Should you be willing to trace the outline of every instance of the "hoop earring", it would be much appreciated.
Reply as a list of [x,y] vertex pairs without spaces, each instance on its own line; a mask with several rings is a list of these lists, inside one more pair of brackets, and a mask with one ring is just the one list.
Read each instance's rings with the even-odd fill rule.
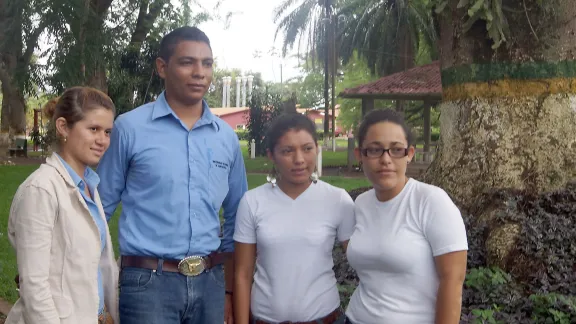
[[319,178],[318,172],[317,171],[317,167],[315,167],[315,171],[311,174],[310,179],[314,184],[316,184]]
[[274,167],[273,165],[271,172],[267,175],[266,179],[268,183],[271,183],[272,187],[275,187],[276,185],[277,180],[276,177],[277,173]]

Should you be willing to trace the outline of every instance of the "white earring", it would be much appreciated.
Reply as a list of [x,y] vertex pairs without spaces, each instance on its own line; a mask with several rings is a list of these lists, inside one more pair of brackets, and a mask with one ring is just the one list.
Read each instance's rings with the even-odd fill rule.
[[313,183],[317,183],[317,182],[319,178],[318,174],[316,171],[312,173],[310,177],[310,178]]
[[270,175],[267,175],[266,179],[268,183],[271,183],[274,188],[276,184],[276,180],[275,176],[268,174]]

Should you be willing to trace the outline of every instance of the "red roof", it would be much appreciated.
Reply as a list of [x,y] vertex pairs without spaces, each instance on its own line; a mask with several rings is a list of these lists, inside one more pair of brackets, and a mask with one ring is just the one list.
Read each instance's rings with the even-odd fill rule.
[[373,82],[361,85],[354,88],[348,88],[340,93],[340,97],[351,98],[356,98],[369,97],[387,99],[412,99],[435,98],[440,99],[442,94],[442,86],[439,60],[430,64],[415,67],[406,71],[393,74],[383,77]]

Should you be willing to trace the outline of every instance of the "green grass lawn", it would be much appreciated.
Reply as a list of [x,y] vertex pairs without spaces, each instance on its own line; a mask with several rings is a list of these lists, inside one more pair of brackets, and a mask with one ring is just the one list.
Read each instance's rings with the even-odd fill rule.
[[[7,228],[10,205],[14,195],[18,187],[38,166],[0,166],[0,298],[4,299],[12,303],[16,302],[17,296],[13,279],[17,271],[15,253],[8,240],[7,235]],[[368,186],[368,182],[363,178],[322,177],[322,180],[347,190]],[[249,187],[254,188],[266,182],[266,176],[263,174],[249,174],[248,179]],[[117,225],[119,210],[118,209],[115,215],[109,224],[114,243],[117,242]],[[115,243],[115,249],[117,255],[118,253],[118,247]]]

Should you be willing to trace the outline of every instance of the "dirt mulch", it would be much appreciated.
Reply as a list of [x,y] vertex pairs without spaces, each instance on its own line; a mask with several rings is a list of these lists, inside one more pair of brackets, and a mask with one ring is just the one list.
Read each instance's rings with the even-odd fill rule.
[[12,307],[13,305],[4,300],[0,298],[0,324],[3,324],[5,320],[4,316],[2,316],[2,314],[7,315]]

